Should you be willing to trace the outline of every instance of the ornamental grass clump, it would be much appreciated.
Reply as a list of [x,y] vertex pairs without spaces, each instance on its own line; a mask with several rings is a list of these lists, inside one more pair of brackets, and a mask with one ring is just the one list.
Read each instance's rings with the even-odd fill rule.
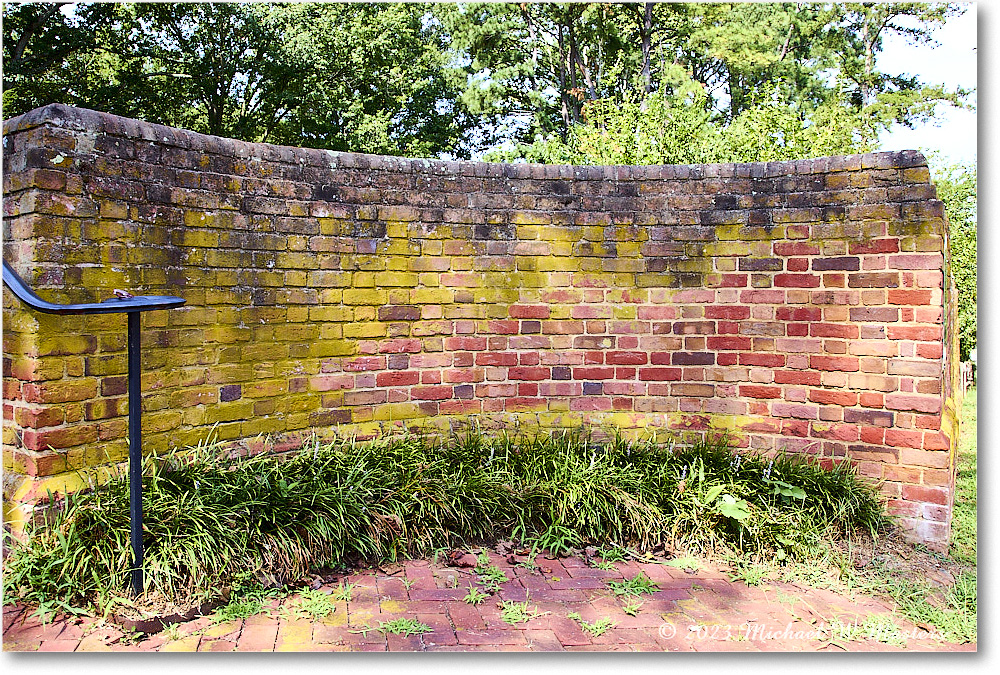
[[[723,438],[683,446],[613,437],[600,444],[585,434],[525,435],[471,433],[442,441],[410,434],[365,441],[312,442],[293,456],[230,457],[220,445],[206,445],[145,462],[144,516],[146,592],[182,602],[216,597],[236,580],[251,577],[270,584],[297,581],[311,569],[331,567],[346,560],[378,561],[425,555],[439,549],[515,537],[534,546],[560,552],[586,544],[640,548],[664,545],[697,553],[735,552],[766,559],[806,556],[826,538],[858,528],[874,534],[888,522],[875,488],[859,479],[847,462],[827,470],[804,457],[737,454]],[[125,602],[131,559],[129,543],[127,477],[121,476],[88,492],[62,498],[49,523],[34,530],[24,545],[13,541],[4,576],[6,601],[19,599],[54,609],[87,606],[105,609],[118,601]]]

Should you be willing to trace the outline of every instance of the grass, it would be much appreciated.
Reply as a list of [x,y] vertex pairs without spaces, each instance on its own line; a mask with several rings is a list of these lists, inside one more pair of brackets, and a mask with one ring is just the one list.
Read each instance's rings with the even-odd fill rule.
[[514,625],[527,622],[537,617],[549,613],[539,611],[537,607],[529,606],[529,600],[518,602],[508,600],[500,603],[500,614],[503,621],[509,624]]
[[[854,529],[875,533],[887,522],[876,489],[858,478],[847,462],[827,469],[802,456],[761,457],[732,451],[723,438],[683,446],[613,437],[601,444],[578,432],[536,437],[473,433],[441,442],[413,435],[387,437],[364,443],[347,440],[313,444],[288,459],[266,455],[231,458],[219,446],[207,445],[146,461],[144,498],[146,591],[182,602],[216,597],[242,574],[277,585],[301,579],[308,570],[351,560],[381,561],[514,536],[558,552],[593,543],[609,553],[627,547],[646,551],[659,543],[697,554],[732,551],[753,559],[772,559],[779,551],[791,558],[810,555],[823,540]],[[51,522],[32,533],[26,546],[13,541],[4,576],[5,599],[52,606],[104,608],[126,594],[130,564],[127,479],[123,476],[91,491],[57,499]],[[507,580],[487,565],[478,570],[488,590]]]
[[977,557],[977,391],[974,386],[967,393],[962,405],[961,416],[961,427],[957,460],[956,495],[954,506],[952,526],[952,538],[950,550],[952,557],[961,562],[975,566]]
[[322,619],[335,611],[335,605],[331,595],[320,590],[305,590],[300,593],[300,601],[297,609],[300,616],[316,621]]
[[651,594],[658,590],[658,585],[642,572],[631,579],[626,579],[622,581],[607,581],[609,587],[616,595],[640,596],[644,593]]
[[593,568],[608,571],[617,571],[617,567],[615,563],[606,561],[594,561],[590,564]]
[[468,592],[466,596],[464,596],[463,601],[469,604],[476,605],[480,604],[490,597],[489,594],[482,592],[474,586],[470,584],[468,588]]
[[501,584],[508,582],[509,580],[505,572],[491,562],[487,553],[484,549],[478,557],[478,563],[474,570],[479,576],[479,580],[483,585],[485,590],[492,594],[499,592]]
[[356,585],[349,582],[341,582],[332,594],[335,600],[349,602],[352,600],[353,590]]
[[414,619],[406,618],[400,618],[385,622],[379,622],[379,626],[378,630],[384,633],[388,633],[405,636],[427,633],[434,631],[431,627]]
[[693,573],[698,571],[702,568],[702,564],[700,560],[691,556],[682,556],[684,557],[675,558],[667,561],[663,564]]
[[593,623],[590,623],[582,619],[582,616],[576,612],[571,612],[566,617],[578,622],[582,629],[594,637],[599,637],[609,630],[615,627],[617,624],[607,617],[602,618]]

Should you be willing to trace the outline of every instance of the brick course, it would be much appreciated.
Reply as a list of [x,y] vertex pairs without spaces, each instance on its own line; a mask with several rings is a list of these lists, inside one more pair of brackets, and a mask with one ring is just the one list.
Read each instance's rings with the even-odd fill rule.
[[[882,480],[913,535],[940,549],[947,546],[948,521],[937,508],[952,501],[955,373],[952,286],[946,283],[945,219],[920,154],[911,151],[783,162],[689,166],[606,167],[496,164],[394,158],[244,143],[53,104],[4,123],[4,256],[45,298],[62,302],[104,300],[116,288],[186,297],[185,308],[143,315],[144,440],[150,453],[199,442],[214,429],[220,439],[245,442],[263,433],[287,451],[313,432],[373,434],[388,427],[444,428],[472,414],[483,423],[519,422],[549,428],[611,424],[627,429],[655,428],[689,435],[730,431],[741,445],[768,453],[784,449],[861,462],[864,473]],[[125,318],[33,315],[4,293],[4,419],[5,503],[33,503],[49,489],[73,488],[73,471],[125,458]]]

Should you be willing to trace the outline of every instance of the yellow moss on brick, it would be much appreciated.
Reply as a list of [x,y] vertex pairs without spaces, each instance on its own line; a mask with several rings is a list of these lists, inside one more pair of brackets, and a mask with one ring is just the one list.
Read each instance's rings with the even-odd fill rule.
[[417,288],[410,291],[410,303],[417,304],[449,304],[453,302],[453,290],[449,288]]
[[344,290],[343,295],[343,302],[348,305],[384,305],[387,301],[387,291],[383,290],[369,289],[361,289],[349,288]]
[[750,253],[750,244],[741,241],[739,242],[721,242],[704,244],[702,251],[703,255],[708,256],[748,256]]
[[425,413],[421,411],[418,404],[411,402],[401,402],[399,403],[391,403],[379,405],[375,407],[373,419],[377,421],[385,421],[409,419],[424,417]]

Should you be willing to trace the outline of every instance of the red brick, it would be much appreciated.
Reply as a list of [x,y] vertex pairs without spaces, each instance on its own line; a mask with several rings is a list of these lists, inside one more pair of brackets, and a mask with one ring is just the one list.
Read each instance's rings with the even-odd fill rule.
[[859,401],[860,405],[870,408],[880,408],[884,406],[884,394],[873,392],[861,392],[859,396]]
[[821,390],[811,390],[809,394],[809,400],[817,403],[844,406],[852,406],[857,404],[858,396],[856,392]]
[[810,435],[814,437],[842,441],[857,441],[859,438],[859,429],[856,425],[846,424],[837,424],[819,423],[813,422],[811,426]]
[[415,321],[421,319],[421,309],[417,306],[396,305],[394,306],[388,306],[380,307],[378,312],[379,320],[384,321]]
[[821,370],[829,371],[852,372],[857,372],[859,369],[859,362],[858,357],[844,356],[810,355],[810,367]]
[[884,444],[885,434],[885,429],[881,427],[867,426],[860,427],[860,439],[862,442],[879,445]]
[[808,288],[815,288],[820,286],[821,279],[820,276],[812,274],[789,274],[776,274],[774,277],[774,286],[779,287]]
[[806,255],[806,256],[817,255],[821,252],[818,245],[802,242],[777,242],[773,244],[773,249],[775,254],[781,256]]
[[68,448],[98,441],[98,427],[92,423],[61,428],[44,430],[24,429],[22,433],[23,447],[36,451],[42,451],[50,448]]
[[807,322],[820,321],[822,318],[822,309],[818,307],[779,307],[776,311],[776,319],[780,321],[809,321]]
[[592,380],[611,379],[615,377],[615,369],[611,367],[574,367],[572,370],[574,380]]
[[550,368],[544,367],[512,367],[508,369],[508,378],[511,380],[530,380],[534,381],[539,380],[549,379],[551,374]]
[[897,393],[887,394],[885,398],[885,407],[894,410],[910,410],[918,412],[931,413],[938,413],[941,409],[941,402],[940,398],[932,396],[909,395]]
[[548,305],[512,305],[509,309],[509,316],[513,318],[526,319],[548,319],[550,315],[550,309]]
[[772,414],[776,417],[793,417],[801,419],[818,419],[818,406],[793,403],[777,402],[777,401],[772,404]]
[[739,395],[745,397],[763,399],[776,399],[781,397],[782,391],[780,387],[775,387],[755,385],[741,385],[739,388]]
[[404,386],[418,384],[420,374],[416,371],[398,371],[394,372],[388,372],[378,373],[376,377],[376,382],[377,386]]
[[682,369],[678,368],[658,368],[653,367],[649,368],[639,368],[639,379],[643,381],[676,381],[681,380],[682,374]]
[[849,252],[852,254],[876,254],[895,253],[899,251],[899,239],[889,238],[887,239],[877,239],[864,242],[853,242],[849,243]]
[[643,365],[647,363],[648,358],[646,352],[634,352],[612,351],[605,354],[605,360],[607,364],[626,365]]
[[750,316],[750,308],[746,306],[736,305],[713,305],[705,308],[705,318],[710,319],[726,319],[735,320],[748,319]]
[[898,340],[941,341],[942,331],[941,327],[921,326],[916,326],[912,327],[904,326],[888,326],[887,331],[888,339]]
[[419,387],[415,387],[411,390],[411,394],[414,399],[421,400],[441,400],[451,398],[453,390],[451,386],[423,386]]
[[934,270],[942,269],[943,265],[943,254],[936,252],[934,253],[900,254],[889,256],[888,263],[890,268],[911,270],[915,269]]
[[949,504],[949,489],[942,487],[931,487],[920,485],[911,485],[903,484],[901,490],[901,495],[903,499],[913,501],[945,505]]
[[482,351],[487,349],[487,339],[484,337],[457,336],[445,338],[445,348],[448,350],[457,350]]
[[807,437],[810,426],[809,422],[805,420],[795,419],[785,419],[781,421],[781,434],[784,436]]
[[769,367],[775,368],[784,366],[786,362],[786,358],[784,354],[768,353],[756,353],[746,352],[739,355],[740,363],[742,365]]
[[785,300],[785,291],[781,290],[747,290],[741,292],[740,301],[747,304],[783,304]]
[[518,363],[518,354],[511,352],[485,352],[475,354],[475,361],[476,365],[487,366],[516,366]]
[[492,320],[487,323],[487,328],[490,333],[501,335],[505,335],[518,334],[520,327],[520,322],[515,320]]
[[707,340],[707,347],[711,350],[750,350],[752,347],[752,338],[744,336],[726,336],[724,337],[709,337]]
[[776,384],[820,385],[821,380],[821,374],[814,371],[776,370],[774,372],[774,380]]
[[886,429],[885,436],[885,444],[890,446],[899,447],[904,447],[918,449],[922,447],[923,441],[923,432],[919,431],[912,431],[900,429],[891,429]]
[[718,286],[725,288],[741,288],[746,287],[748,276],[745,274],[723,274]]
[[931,291],[922,289],[893,289],[888,291],[888,303],[895,305],[920,306],[929,305],[931,301]]
[[899,272],[872,272],[870,273],[854,273],[849,275],[848,280],[848,286],[851,288],[897,288],[899,285]]

